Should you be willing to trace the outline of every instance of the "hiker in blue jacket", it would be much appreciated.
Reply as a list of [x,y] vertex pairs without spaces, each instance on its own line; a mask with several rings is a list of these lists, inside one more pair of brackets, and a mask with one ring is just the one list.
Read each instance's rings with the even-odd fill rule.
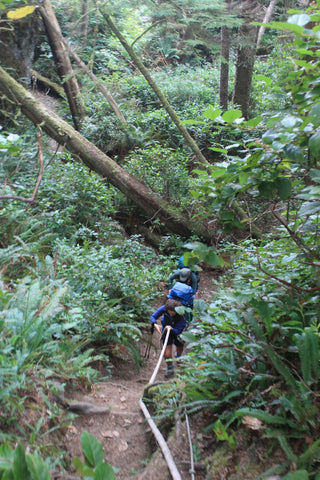
[[[178,338],[179,336],[187,326],[186,316],[178,314],[175,309],[183,304],[179,301],[174,299],[168,299],[165,304],[160,307],[152,314],[150,319],[155,329],[161,336],[162,343],[164,343],[168,328],[170,331],[168,342],[164,353],[164,357],[167,363],[167,371],[165,375],[167,378],[172,376],[174,373],[173,360],[172,362],[173,354],[173,343],[176,347],[176,357],[180,357],[183,351],[184,343],[181,339]],[[161,325],[157,325],[157,321],[161,316]]]

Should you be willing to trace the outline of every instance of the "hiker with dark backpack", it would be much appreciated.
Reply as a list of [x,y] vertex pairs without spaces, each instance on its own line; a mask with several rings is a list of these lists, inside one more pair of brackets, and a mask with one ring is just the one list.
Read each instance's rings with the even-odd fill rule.
[[[150,320],[155,329],[161,336],[161,340],[163,344],[165,340],[168,328],[170,332],[167,345],[164,352],[164,357],[167,363],[167,369],[165,377],[168,378],[174,375],[173,356],[173,345],[176,345],[176,357],[180,357],[183,351],[184,343],[178,336],[186,329],[187,325],[186,315],[181,315],[177,313],[176,308],[183,305],[181,302],[175,299],[168,299],[165,304],[156,310],[151,316]],[[161,316],[161,325],[157,325],[157,321]]]

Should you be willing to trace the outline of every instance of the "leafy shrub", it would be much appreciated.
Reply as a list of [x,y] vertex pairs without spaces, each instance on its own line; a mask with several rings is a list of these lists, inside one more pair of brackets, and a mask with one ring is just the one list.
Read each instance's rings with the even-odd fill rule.
[[139,179],[151,188],[156,193],[165,198],[174,202],[179,202],[182,198],[187,196],[189,188],[189,179],[187,167],[188,159],[181,151],[162,147],[159,145],[140,150],[136,150],[127,161],[124,168],[131,174]]
[[82,238],[85,231],[88,239],[104,241],[100,234],[103,229],[110,230],[110,215],[114,212],[112,204],[113,189],[108,187],[103,179],[83,165],[71,161],[69,155],[63,154],[62,158],[52,164],[47,170],[47,174],[42,183],[37,206],[34,211],[40,214],[45,226],[57,235],[81,241],[80,229],[83,229]]

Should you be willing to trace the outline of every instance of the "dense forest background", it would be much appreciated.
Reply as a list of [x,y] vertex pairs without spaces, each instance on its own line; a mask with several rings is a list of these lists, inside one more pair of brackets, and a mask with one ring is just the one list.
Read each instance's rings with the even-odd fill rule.
[[[130,352],[138,368],[154,302],[165,293],[167,279],[183,253],[185,263],[215,273],[210,300],[195,300],[193,325],[183,336],[190,346],[177,378],[158,389],[156,416],[165,420],[184,408],[191,415],[205,414],[208,420],[205,433],[232,452],[240,440],[251,445],[258,436],[264,440],[265,450],[258,478],[320,480],[319,325],[320,97],[319,82],[320,2],[203,0],[98,2],[90,0],[28,2],[0,0],[0,120],[0,306],[0,478],[47,478],[51,468],[70,469],[70,461],[52,440],[72,418],[58,408],[53,399],[73,383],[86,388],[112,373],[113,359],[123,351]],[[31,422],[25,421],[25,403],[36,391],[48,408]],[[81,478],[115,478],[97,456],[86,471],[78,467]],[[214,457],[206,458],[206,478],[218,479]],[[242,435],[251,419],[252,435]]]

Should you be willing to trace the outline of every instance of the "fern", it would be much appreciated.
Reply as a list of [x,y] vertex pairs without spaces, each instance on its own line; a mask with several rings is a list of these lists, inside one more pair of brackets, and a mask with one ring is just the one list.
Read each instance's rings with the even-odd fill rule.
[[320,439],[318,439],[301,455],[299,457],[297,462],[297,466],[300,467],[307,467],[313,464],[315,461],[320,462]]
[[312,383],[313,380],[318,380],[320,371],[319,368],[319,360],[320,356],[319,343],[319,337],[310,327],[305,329],[301,334],[295,334],[294,337],[298,350],[301,364],[301,368],[302,374],[304,381],[308,384]]
[[263,332],[260,326],[255,318],[253,313],[249,312],[246,318],[252,328],[265,352],[278,372],[283,378],[288,385],[290,386],[294,393],[299,394],[299,388],[298,384],[296,380],[292,374],[290,369],[283,363],[282,359],[272,348],[272,347],[265,342]]
[[245,408],[241,408],[234,412],[235,417],[251,416],[252,417],[257,418],[263,422],[267,424],[276,425],[288,425],[296,429],[296,425],[294,423],[283,417],[278,415],[273,415],[269,413],[262,410],[257,409]]

